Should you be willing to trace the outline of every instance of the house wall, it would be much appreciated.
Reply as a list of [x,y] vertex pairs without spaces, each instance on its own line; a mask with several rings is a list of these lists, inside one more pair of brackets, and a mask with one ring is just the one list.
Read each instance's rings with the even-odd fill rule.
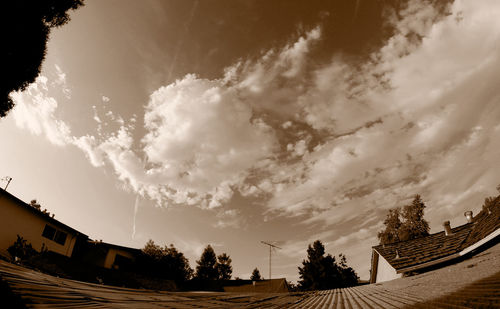
[[[16,240],[18,234],[29,242],[35,250],[40,251],[43,243],[51,251],[59,253],[70,257],[76,241],[76,235],[70,231],[53,224],[49,223],[40,216],[33,213],[15,201],[4,196],[0,196],[0,254],[11,257],[7,250]],[[54,241],[42,236],[46,223],[51,226],[68,234],[64,245],[60,245]]]
[[127,251],[116,248],[111,247],[109,249],[103,266],[106,268],[112,268],[117,254],[123,256],[132,260],[135,260],[135,256],[131,253]]
[[396,270],[386,261],[384,257],[379,255],[378,260],[376,279],[375,282],[380,282],[387,281],[402,277],[402,274],[397,274]]

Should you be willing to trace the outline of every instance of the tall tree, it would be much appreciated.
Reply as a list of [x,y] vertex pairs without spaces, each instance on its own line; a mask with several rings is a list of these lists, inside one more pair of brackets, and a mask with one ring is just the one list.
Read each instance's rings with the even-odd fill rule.
[[136,261],[138,269],[151,275],[179,282],[184,282],[188,280],[192,277],[193,271],[190,267],[188,259],[184,256],[182,252],[178,251],[172,244],[163,248],[156,244],[155,244],[153,240],[149,240],[142,250],[143,254]]
[[222,254],[217,257],[218,262],[216,266],[218,274],[218,279],[221,280],[230,280],[231,278],[232,272],[232,268],[231,264],[232,260],[231,260],[230,256],[225,253]]
[[307,253],[307,259],[302,262],[303,267],[298,267],[299,271],[300,279],[298,283],[299,289],[304,290],[320,290],[352,286],[357,284],[358,278],[354,270],[346,264],[346,260],[344,255],[340,254],[341,263],[338,265],[335,258],[329,254],[325,256],[325,249],[321,241],[317,240],[313,244],[308,246]]
[[418,194],[414,196],[412,203],[401,208],[390,209],[384,222],[385,229],[381,231],[377,235],[381,244],[385,244],[414,239],[429,235],[430,228],[428,223],[424,218],[424,212],[426,205]]
[[209,244],[204,250],[199,260],[196,260],[197,264],[195,278],[202,280],[218,280],[217,260],[216,255],[212,247]]
[[259,268],[255,268],[252,273],[251,277],[249,278],[253,281],[259,281],[264,279],[262,278],[259,270],[257,269]]
[[177,282],[184,282],[190,280],[193,274],[193,271],[190,266],[188,259],[184,255],[184,254],[176,249],[172,243],[169,247],[165,246],[163,250],[164,253],[160,261],[162,266],[162,269],[165,274],[166,278],[173,280]]
[[17,0],[0,1],[0,29],[3,43],[0,52],[1,81],[0,88],[0,117],[4,117],[14,105],[9,95],[12,91],[22,91],[31,83],[35,81],[40,72],[42,63],[45,57],[47,42],[51,28],[62,26],[70,20],[68,11],[79,7],[84,4],[82,0],[49,0],[39,1]]
[[402,224],[400,217],[401,210],[400,208],[390,209],[384,221],[385,229],[377,234],[381,244],[385,244],[392,243],[400,241],[399,235],[399,231]]

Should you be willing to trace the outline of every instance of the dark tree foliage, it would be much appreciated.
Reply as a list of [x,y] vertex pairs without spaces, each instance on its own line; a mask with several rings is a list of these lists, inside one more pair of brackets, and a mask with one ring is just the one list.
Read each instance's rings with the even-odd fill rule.
[[231,260],[230,256],[225,253],[223,253],[217,257],[217,266],[216,266],[218,274],[218,279],[221,280],[230,280],[231,278],[232,272],[232,268],[231,264],[232,260]]
[[346,287],[357,285],[358,277],[354,270],[346,264],[346,257],[342,254],[339,255],[339,263],[337,263],[335,258],[329,254],[325,256],[325,249],[321,241],[317,240],[313,244],[308,246],[307,253],[307,259],[302,262],[303,267],[298,267],[299,271],[300,279],[298,283],[298,288],[301,290],[321,290]]
[[424,210],[426,206],[419,195],[417,194],[410,205],[406,205],[402,208],[399,207],[394,209],[390,209],[384,222],[385,229],[381,231],[377,235],[381,244],[387,244],[414,239],[429,235],[430,228],[428,223],[424,218]]
[[162,248],[154,243],[155,242],[150,239],[142,250],[143,254],[137,259],[136,263],[140,271],[147,273],[149,275],[166,279],[173,280],[179,283],[187,281],[192,277],[193,271],[190,267],[188,259],[171,244],[169,247],[166,246]]
[[217,262],[216,255],[212,247],[209,244],[204,250],[199,260],[196,261],[197,263],[195,278],[202,280],[217,280],[219,276],[218,277]]
[[482,208],[484,211],[488,211],[488,209],[489,209],[494,205],[496,197],[486,197],[482,206]]
[[31,83],[35,81],[40,72],[42,63],[46,54],[46,47],[51,28],[62,26],[70,20],[68,13],[70,9],[76,9],[83,5],[83,0],[47,0],[39,1],[17,0],[0,1],[0,26],[3,42],[0,57],[1,64],[0,101],[0,117],[4,117],[14,105],[9,95],[12,91],[22,91]]
[[[26,259],[37,254],[38,252],[34,249],[33,249],[31,244],[26,241],[28,240],[22,239],[24,238],[18,235],[17,234],[17,239],[7,250],[12,257],[12,258],[16,258],[16,257],[22,260]],[[42,250],[43,252],[43,247]]]
[[253,281],[259,281],[264,279],[262,278],[259,270],[257,269],[259,268],[255,268],[252,273],[251,277],[249,278]]

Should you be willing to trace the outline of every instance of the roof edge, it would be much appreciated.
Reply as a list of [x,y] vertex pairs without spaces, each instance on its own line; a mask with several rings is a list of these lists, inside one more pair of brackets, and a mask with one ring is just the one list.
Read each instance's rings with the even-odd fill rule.
[[453,254],[434,260],[424,263],[400,269],[396,269],[396,273],[401,273],[418,270],[424,268],[452,260],[459,257],[463,256],[469,253],[487,243],[495,238],[500,235],[500,228],[497,229],[484,238],[470,246],[464,249],[457,253]]
[[487,243],[495,238],[500,235],[500,228],[498,228],[495,230],[487,236],[482,239],[481,240],[466,248],[459,252],[459,255],[462,256],[469,253],[474,250]]
[[404,273],[406,272],[418,270],[424,268],[438,264],[460,257],[459,253],[455,253],[438,259],[408,267],[399,269],[396,269],[396,273]]

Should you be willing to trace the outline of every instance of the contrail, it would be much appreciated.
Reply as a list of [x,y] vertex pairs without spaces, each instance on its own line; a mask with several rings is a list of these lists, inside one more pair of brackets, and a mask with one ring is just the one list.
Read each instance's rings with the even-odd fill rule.
[[184,40],[183,39],[187,34],[188,32],[193,19],[198,5],[198,1],[194,1],[191,9],[189,18],[188,18],[184,24],[184,30],[181,36],[181,38],[177,43],[174,53],[174,56],[169,69],[168,76],[168,80],[172,79],[171,78],[172,72],[175,65],[177,61],[178,56]]
[[133,224],[132,239],[135,239],[136,229],[136,216],[138,211],[139,205],[139,194],[136,195],[136,196],[134,208]]
[[353,23],[357,17],[359,7],[360,1],[361,0],[356,0],[354,15],[352,21]]

